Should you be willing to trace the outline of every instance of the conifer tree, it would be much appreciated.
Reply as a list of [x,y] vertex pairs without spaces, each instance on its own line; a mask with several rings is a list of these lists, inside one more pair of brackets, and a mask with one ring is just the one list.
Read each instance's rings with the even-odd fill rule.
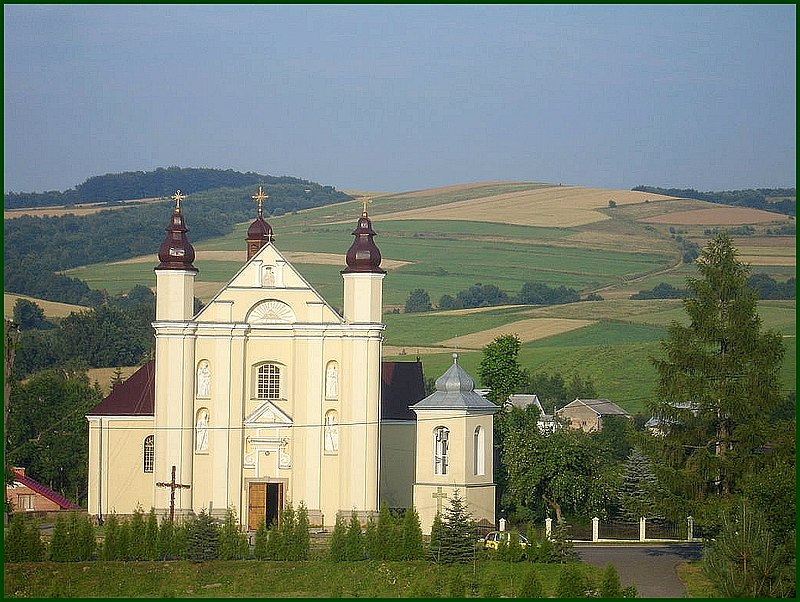
[[72,544],[69,537],[69,529],[67,520],[63,515],[59,514],[55,519],[53,533],[50,544],[50,560],[56,562],[66,562],[71,560],[72,556]]
[[76,530],[74,535],[76,542],[76,559],[82,561],[93,560],[97,545],[94,527],[89,516],[83,516],[78,519],[76,515]]
[[211,517],[203,509],[200,514],[190,519],[186,526],[187,534],[187,555],[188,559],[196,561],[213,560],[218,558],[219,552],[219,533],[216,525]]
[[183,559],[187,558],[188,550],[188,526],[185,522],[181,524],[173,525],[172,550],[175,559]]
[[245,559],[249,554],[249,549],[246,550],[247,546],[246,534],[241,533],[234,508],[229,507],[226,512],[225,520],[219,535],[219,560],[238,560]]
[[157,545],[157,559],[164,560],[170,560],[175,558],[174,547],[174,523],[166,517],[164,517],[161,522],[158,532]]
[[432,524],[430,538],[428,548],[428,554],[431,560],[437,563],[441,562],[443,541],[445,528],[441,515],[437,511]]
[[310,543],[309,524],[308,511],[302,500],[299,505],[294,526],[292,539],[294,543],[294,560],[307,560],[310,552]]
[[378,560],[380,553],[380,543],[378,539],[377,524],[374,517],[370,516],[364,530],[364,545],[367,558],[371,560]]
[[265,520],[261,520],[258,525],[255,536],[254,547],[254,557],[258,560],[267,560],[267,546],[269,535]]
[[355,511],[352,511],[350,522],[345,537],[345,559],[351,561],[359,561],[364,559],[364,544],[363,537],[359,521]]
[[111,513],[106,517],[104,527],[104,538],[100,556],[102,560],[109,561],[117,559],[117,552],[119,544],[119,524],[118,519],[115,513]]
[[396,528],[396,521],[389,511],[387,502],[383,500],[379,511],[376,529],[377,543],[376,560],[397,560],[398,552],[399,535]]
[[401,560],[414,560],[423,559],[425,555],[422,532],[418,513],[412,504],[406,511],[403,517],[401,528],[402,549]]
[[11,523],[5,535],[4,542],[4,556],[5,562],[35,562],[42,561],[45,556],[45,551],[38,525],[21,513],[13,513],[11,517]]
[[623,597],[623,593],[618,573],[614,565],[609,563],[604,571],[601,582],[599,594],[601,598],[619,598]]
[[658,487],[657,480],[652,468],[651,460],[638,448],[634,447],[625,462],[623,476],[618,492],[622,516],[628,521],[637,521],[642,517],[654,517],[656,513],[657,493]]
[[131,560],[130,552],[131,530],[130,521],[124,519],[119,522],[117,543],[115,551],[115,560]]
[[570,562],[571,563],[564,564],[560,573],[557,586],[556,597],[561,598],[581,598],[586,597],[588,586],[588,582],[583,572],[578,564]]
[[342,561],[346,560],[346,541],[347,527],[343,516],[337,515],[334,528],[331,537],[328,553],[328,558],[333,561]]
[[766,459],[757,452],[768,441],[770,416],[782,401],[779,372],[785,351],[780,332],[761,330],[762,322],[757,310],[757,292],[748,285],[749,267],[741,262],[728,234],[723,232],[709,242],[696,261],[699,277],[688,279],[689,297],[682,302],[690,320],[687,327],[675,321],[670,325],[668,337],[662,344],[663,357],[652,359],[660,377],[651,411],[661,421],[663,436],[651,438],[649,456],[659,459],[654,468],[659,478],[678,502],[672,516],[683,518],[687,511],[702,521],[704,512],[715,510],[712,498],[725,502],[740,491],[749,474],[753,474]]
[[523,560],[524,552],[521,546],[518,533],[512,531],[509,536],[509,541],[508,543],[506,560],[510,562],[519,562]]
[[444,563],[464,563],[469,562],[473,559],[475,552],[475,537],[474,522],[471,515],[467,510],[464,502],[457,488],[450,500],[443,519],[444,527],[442,540],[440,561]]
[[138,561],[145,560],[147,555],[146,548],[146,526],[145,522],[144,511],[141,505],[138,503],[129,522],[130,534],[128,555],[128,559]]
[[145,556],[145,560],[156,560],[158,556],[158,542],[159,530],[158,519],[155,512],[155,508],[151,507],[146,520],[145,529],[145,542],[144,546]]

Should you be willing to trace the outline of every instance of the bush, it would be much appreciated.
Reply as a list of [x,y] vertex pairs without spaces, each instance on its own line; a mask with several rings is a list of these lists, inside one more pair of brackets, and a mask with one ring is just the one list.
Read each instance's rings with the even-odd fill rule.
[[11,514],[11,522],[4,539],[4,562],[36,562],[44,560],[45,552],[38,525],[22,513]]
[[556,590],[556,597],[561,598],[579,598],[586,597],[590,588],[588,581],[579,564],[573,563],[567,563],[562,568]]
[[618,598],[623,597],[622,589],[619,576],[614,565],[609,563],[604,571],[599,592],[601,598]]
[[187,537],[187,558],[195,561],[214,560],[219,557],[219,532],[217,527],[212,518],[203,509],[200,514],[191,518],[186,525]]
[[364,541],[359,521],[354,510],[351,515],[350,523],[345,535],[344,544],[344,560],[355,561],[363,560],[365,556]]
[[150,561],[158,559],[158,548],[159,530],[158,519],[155,512],[155,508],[151,507],[147,519],[145,527],[145,543],[144,547],[145,559]]
[[451,570],[448,579],[448,597],[453,598],[466,598],[466,585],[461,570]]
[[225,520],[219,534],[219,558],[222,560],[240,560],[249,558],[249,547],[246,535],[241,532],[237,519],[235,510],[232,508],[227,508]]
[[518,591],[516,597],[521,598],[539,598],[544,597],[542,584],[536,571],[531,566],[525,573],[523,577]]
[[415,508],[412,506],[405,511],[401,525],[401,534],[402,548],[400,556],[400,560],[414,560],[423,559],[425,555],[422,532],[418,514]]
[[265,520],[261,520],[258,525],[255,536],[254,547],[254,557],[258,560],[267,560],[267,543],[269,536]]
[[343,517],[339,515],[336,519],[335,525],[332,533],[331,540],[328,551],[328,559],[337,562],[346,560],[346,536],[347,528]]

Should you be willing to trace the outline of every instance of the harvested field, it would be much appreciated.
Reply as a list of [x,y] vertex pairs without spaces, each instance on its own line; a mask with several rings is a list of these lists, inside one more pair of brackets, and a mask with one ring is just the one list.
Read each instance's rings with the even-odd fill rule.
[[[282,252],[286,259],[293,263],[333,265],[344,267],[346,263],[344,254],[305,252]],[[212,250],[196,250],[196,261],[221,261],[240,262],[244,265],[246,257],[244,250],[238,251]],[[146,255],[115,262],[109,265],[122,264],[128,264],[151,263],[158,264],[157,255]],[[395,269],[412,263],[412,262],[392,260],[383,258],[380,266],[386,269]]]
[[404,198],[417,198],[433,196],[466,190],[476,188],[491,186],[511,184],[516,184],[520,182],[500,181],[494,181],[490,182],[482,182],[448,186],[422,190],[411,192],[398,193],[390,196],[401,196]]
[[127,205],[123,204],[106,205],[100,202],[92,203],[77,204],[71,207],[61,206],[4,210],[4,219],[12,219],[24,216],[40,217],[61,216],[69,214],[80,216],[92,214],[107,210],[116,210],[130,207],[133,204],[138,204],[158,202],[167,199],[161,198],[146,198],[142,199],[134,199],[121,201],[118,203],[128,203]]
[[640,221],[650,223],[685,225],[739,225],[787,221],[787,217],[781,214],[755,209],[740,207],[721,206],[712,208],[676,212],[645,218]]
[[87,307],[44,300],[22,295],[4,293],[4,317],[13,317],[13,308],[17,300],[21,298],[26,299],[37,304],[44,312],[46,318],[58,318],[67,316],[71,313],[90,309]]
[[608,207],[609,199],[620,205],[643,202],[646,197],[650,202],[668,200],[674,198],[632,191],[599,189],[563,186],[552,186],[453,202],[441,205],[391,213],[381,215],[382,220],[394,219],[463,220],[465,215],[469,215],[471,221],[495,222],[531,226],[558,227],[573,227],[610,219],[598,210]]
[[[87,374],[90,383],[97,382],[102,390],[103,395],[108,395],[111,390],[111,382],[115,374],[116,368],[92,368],[87,370]],[[122,380],[126,380],[130,376],[141,367],[139,366],[127,366],[120,367]]]
[[509,323],[503,326],[453,338],[440,342],[442,346],[465,349],[481,349],[500,335],[509,334],[517,334],[522,342],[525,343],[588,326],[596,322],[591,320],[566,319],[558,318],[533,318]]
[[796,266],[796,258],[794,255],[790,256],[758,254],[759,255],[751,255],[744,253],[739,255],[739,259],[743,262],[756,266]]

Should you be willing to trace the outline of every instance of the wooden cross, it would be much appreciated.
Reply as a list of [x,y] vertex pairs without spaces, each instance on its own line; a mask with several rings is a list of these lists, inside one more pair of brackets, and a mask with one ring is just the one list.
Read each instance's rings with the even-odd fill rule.
[[172,523],[174,517],[175,489],[184,488],[188,489],[192,486],[189,485],[176,483],[176,466],[173,464],[171,474],[171,482],[167,483],[163,482],[157,482],[155,486],[164,487],[168,487],[171,489],[170,504],[170,514],[169,518]]
[[177,212],[180,212],[180,205],[181,201],[185,199],[186,195],[181,194],[181,190],[177,190],[176,194],[171,197],[172,199],[176,201],[176,206],[175,208]]
[[447,498],[448,494],[444,493],[441,487],[437,487],[437,492],[432,494],[432,498],[436,498],[437,508],[437,514],[441,515],[442,509],[442,500]]
[[257,201],[258,205],[258,216],[262,218],[263,206],[263,201],[270,197],[263,193],[263,188],[260,184],[257,195],[251,195],[251,198],[256,201]]

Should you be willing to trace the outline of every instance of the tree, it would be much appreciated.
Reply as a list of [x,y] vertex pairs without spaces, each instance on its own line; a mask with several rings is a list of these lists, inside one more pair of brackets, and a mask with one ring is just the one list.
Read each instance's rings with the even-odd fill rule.
[[[171,560],[179,557],[176,551],[175,532],[175,524],[167,518],[162,519],[158,533],[157,548],[157,558],[161,560]],[[108,532],[110,517],[106,525],[106,538],[108,538]]]
[[765,457],[759,453],[768,440],[770,414],[781,402],[779,372],[785,351],[780,333],[772,331],[762,332],[756,294],[747,284],[749,268],[737,259],[737,252],[727,234],[723,233],[710,241],[696,262],[700,277],[687,280],[690,297],[682,302],[691,322],[687,327],[673,321],[666,340],[662,342],[663,357],[652,359],[659,375],[655,402],[651,406],[652,413],[665,425],[665,434],[650,441],[650,455],[657,458],[657,476],[678,499],[684,500],[695,517],[741,490],[748,474],[753,474]]
[[653,470],[651,461],[639,448],[633,448],[625,463],[621,484],[617,491],[620,503],[621,512],[624,518],[631,521],[637,521],[642,517],[653,517],[656,512],[657,502],[657,480]]
[[559,523],[563,521],[563,514],[565,510],[591,515],[604,516],[614,488],[613,466],[603,449],[591,435],[580,430],[560,429],[549,435],[542,435],[535,426],[525,423],[520,428],[509,428],[501,454],[502,461],[508,472],[508,493],[513,500],[522,505],[544,503],[546,507],[554,512]]
[[453,563],[465,563],[472,560],[475,552],[475,530],[473,518],[468,511],[464,502],[457,488],[453,495],[448,501],[448,505],[444,512],[442,522],[444,526],[441,537],[441,550],[439,561],[446,564]]
[[431,310],[432,306],[429,294],[423,289],[419,288],[411,291],[405,304],[404,313],[426,312]]
[[423,544],[423,538],[418,514],[413,505],[406,510],[401,525],[401,536],[402,546],[400,560],[414,560],[423,559],[425,554]]
[[200,514],[192,517],[187,524],[187,557],[191,560],[197,561],[214,560],[218,558],[219,554],[219,532],[217,527],[210,515],[203,509]]
[[523,578],[516,597],[521,598],[540,598],[544,597],[543,588],[542,584],[535,569],[531,567],[524,573]]
[[599,593],[601,598],[619,598],[623,597],[623,593],[618,573],[614,565],[609,563],[604,571],[601,581]]
[[40,329],[52,327],[52,324],[47,321],[43,310],[38,304],[27,299],[22,298],[18,298],[13,308],[13,321],[18,324],[21,330],[25,330]]
[[308,512],[304,502],[301,501],[296,514],[293,530],[292,560],[307,560],[310,552],[310,541]]
[[490,389],[488,399],[498,405],[502,405],[512,393],[516,392],[523,381],[523,373],[517,358],[521,345],[521,341],[517,335],[502,335],[496,338],[483,349],[483,355],[478,371],[481,382]]
[[146,525],[144,515],[144,511],[141,505],[138,503],[129,522],[131,535],[129,549],[129,559],[139,561],[147,559]]
[[69,529],[65,515],[58,514],[54,523],[53,533],[50,544],[50,550],[49,559],[54,562],[67,562],[73,560],[75,544],[74,540],[70,538]]
[[267,543],[269,536],[265,520],[261,520],[258,525],[255,536],[254,547],[254,551],[253,551],[255,559],[260,560],[267,560]]
[[587,576],[578,563],[565,563],[560,573],[556,591],[556,597],[561,598],[582,598],[587,596],[590,586]]
[[[347,527],[343,516],[339,515],[336,519],[335,525],[331,536],[331,540],[328,552],[328,558],[333,561],[342,561],[346,560],[346,539]],[[258,545],[258,533],[256,536],[256,545]]]
[[364,542],[359,521],[354,510],[351,515],[350,522],[345,535],[344,546],[344,559],[350,561],[359,561],[364,559]]
[[43,561],[45,554],[44,546],[42,542],[38,525],[23,513],[14,513],[11,517],[11,522],[6,532],[4,540],[4,562],[34,562]]
[[431,532],[428,547],[428,554],[431,560],[439,564],[442,554],[442,548],[445,528],[442,519],[441,514],[437,512],[432,523]]
[[439,304],[439,309],[445,310],[460,309],[460,306],[458,302],[455,298],[448,294],[445,294],[440,297]]
[[383,499],[380,509],[376,526],[377,556],[370,559],[381,560],[396,560],[400,552],[400,533],[398,527],[394,518],[389,511],[387,502]]
[[106,516],[104,527],[104,538],[100,556],[102,560],[109,561],[121,559],[118,553],[119,545],[119,522],[115,512]]
[[144,547],[145,557],[146,560],[156,560],[158,557],[158,544],[159,530],[158,519],[155,512],[155,510],[152,506],[147,517],[145,528],[145,543]]
[[235,510],[229,507],[226,511],[225,520],[219,534],[219,556],[220,560],[241,560],[249,557],[249,546],[247,540],[246,535],[240,531]]

